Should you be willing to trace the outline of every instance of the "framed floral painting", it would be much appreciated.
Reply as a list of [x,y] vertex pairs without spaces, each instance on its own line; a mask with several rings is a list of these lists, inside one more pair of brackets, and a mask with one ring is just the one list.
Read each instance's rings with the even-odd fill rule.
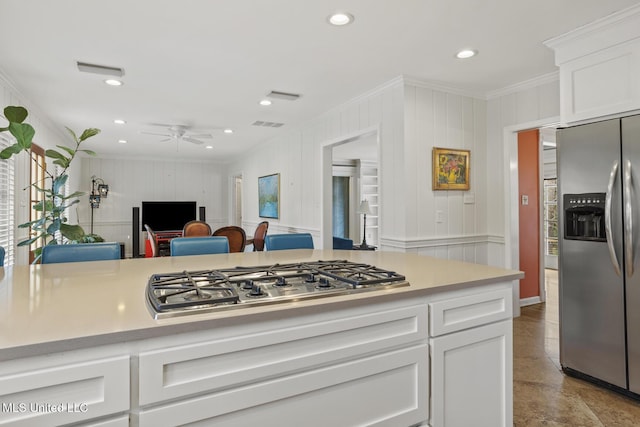
[[460,150],[434,147],[432,152],[433,162],[433,169],[432,190],[469,190],[470,186],[470,150]]

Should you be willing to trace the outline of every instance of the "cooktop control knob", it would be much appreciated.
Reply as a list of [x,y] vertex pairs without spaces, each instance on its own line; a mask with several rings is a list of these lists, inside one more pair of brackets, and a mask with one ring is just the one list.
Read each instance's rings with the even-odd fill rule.
[[258,284],[254,284],[251,289],[249,293],[249,295],[254,296],[260,296],[264,295],[264,293],[261,286]]
[[249,279],[242,281],[242,289],[248,290],[252,289],[254,285],[253,280]]
[[319,279],[319,282],[318,287],[321,288],[327,288],[331,287],[331,285],[328,277],[323,277]]

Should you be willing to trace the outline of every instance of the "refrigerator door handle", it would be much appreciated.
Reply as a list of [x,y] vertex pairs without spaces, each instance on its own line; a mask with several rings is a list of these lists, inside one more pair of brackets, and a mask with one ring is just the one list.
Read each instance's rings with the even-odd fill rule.
[[624,216],[625,238],[625,268],[627,276],[630,277],[634,274],[633,259],[633,215],[631,199],[631,186],[632,182],[631,161],[627,159],[624,165],[624,193],[625,203]]
[[618,162],[616,161],[613,165],[610,175],[605,200],[605,229],[607,239],[607,243],[612,264],[617,275],[621,277],[621,272],[614,245],[611,221],[611,216],[612,200],[613,188],[617,174],[618,168]]

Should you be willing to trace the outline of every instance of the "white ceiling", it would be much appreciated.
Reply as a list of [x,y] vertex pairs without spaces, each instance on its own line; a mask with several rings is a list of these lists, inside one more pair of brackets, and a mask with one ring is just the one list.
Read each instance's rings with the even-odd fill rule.
[[[62,129],[65,125],[77,131],[94,126],[103,130],[85,146],[107,156],[141,156],[225,160],[279,134],[402,74],[482,94],[555,71],[553,53],[541,42],[639,2],[628,0],[341,0],[117,0],[103,1],[59,0],[0,0],[0,71],[20,93]],[[139,132],[165,132],[153,123],[192,126],[195,133],[213,133],[212,150],[186,142],[159,142],[163,137],[146,135]],[[123,86],[115,88],[104,85],[102,76],[78,72],[76,61],[124,68]],[[303,96],[295,102],[275,100],[271,107],[261,107],[257,102],[272,90],[298,93]],[[345,27],[331,27],[325,17],[338,9],[355,15],[354,23]],[[454,53],[465,46],[479,50],[479,56],[466,61],[454,59]],[[251,124],[258,120],[285,123],[281,128],[256,127]],[[221,127],[234,128],[234,135],[222,134]],[[117,117],[127,120],[126,126],[112,124]],[[118,144],[119,138],[128,140],[128,144]]]

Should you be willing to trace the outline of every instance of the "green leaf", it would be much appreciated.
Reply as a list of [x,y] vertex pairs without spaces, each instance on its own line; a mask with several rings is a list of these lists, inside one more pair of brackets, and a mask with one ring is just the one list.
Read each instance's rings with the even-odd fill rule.
[[78,139],[74,131],[67,127],[66,126],[67,131],[72,135],[74,141],[77,142],[78,142]]
[[100,133],[101,131],[100,129],[92,128],[88,128],[90,129],[85,129],[81,136],[80,137],[79,141],[83,141]]
[[79,197],[84,195],[86,194],[85,192],[77,191],[67,196],[63,196],[62,199],[67,200],[73,198]]
[[78,150],[84,152],[89,155],[94,156],[98,155],[97,154],[97,153],[91,150],[85,149],[81,149],[83,150]]
[[21,123],[25,120],[28,115],[27,111],[24,107],[18,106],[7,106],[4,110],[4,115],[6,119],[10,122]]
[[63,174],[54,179],[53,182],[52,189],[54,193],[58,194],[62,188],[63,190],[65,183],[66,183],[68,179],[68,175],[67,174]]
[[77,225],[60,224],[60,231],[63,236],[70,240],[81,240],[85,233],[81,226]]
[[41,236],[38,236],[25,240],[22,241],[17,244],[18,247],[30,245],[36,241],[41,238]]
[[31,125],[23,123],[19,123],[11,122],[9,126],[9,130],[11,134],[15,137],[17,141],[23,149],[27,150],[31,148],[32,141],[35,134],[35,130]]
[[17,143],[6,148],[0,152],[0,158],[5,160],[10,158],[12,155],[17,154],[22,151],[22,148],[19,143]]
[[45,155],[48,157],[56,159],[67,159],[68,161],[68,157],[65,156],[57,151],[52,149],[49,149],[45,151]]
[[60,220],[54,220],[47,228],[47,232],[49,235],[53,235],[58,231],[60,230],[61,224],[62,224]]
[[64,150],[72,156],[74,156],[76,152],[77,151],[73,149],[62,145],[56,145],[57,147],[62,149]]
[[69,167],[69,161],[62,159],[56,159],[58,160],[54,160],[53,163],[60,166],[65,169]]

